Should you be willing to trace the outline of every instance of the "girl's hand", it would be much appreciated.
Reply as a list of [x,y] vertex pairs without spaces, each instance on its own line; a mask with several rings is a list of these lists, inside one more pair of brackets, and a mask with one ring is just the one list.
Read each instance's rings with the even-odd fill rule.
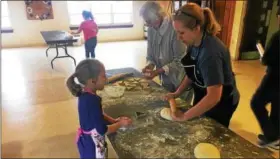
[[117,122],[121,120],[121,119],[130,120],[132,120],[128,117],[119,117],[115,119],[115,122]]
[[132,120],[130,119],[126,119],[122,118],[118,121],[121,125],[121,126],[125,127],[131,125],[132,124]]

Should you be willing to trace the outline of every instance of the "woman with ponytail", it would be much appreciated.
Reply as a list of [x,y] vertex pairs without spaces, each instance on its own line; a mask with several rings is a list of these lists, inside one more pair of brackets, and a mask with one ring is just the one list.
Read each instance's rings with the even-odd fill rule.
[[173,18],[173,25],[179,38],[188,46],[186,54],[181,61],[187,75],[182,82],[178,89],[174,93],[170,93],[165,96],[165,100],[178,97],[185,88],[190,85],[194,88],[194,96],[193,106],[191,109],[184,113],[177,111],[172,114],[173,119],[179,121],[188,120],[203,115],[210,117],[226,127],[228,127],[232,116],[239,102],[239,93],[237,89],[234,75],[232,69],[230,55],[229,51],[226,46],[215,36],[220,32],[221,28],[216,19],[212,11],[208,8],[202,8],[194,3],[188,3],[177,10]]
[[77,32],[72,32],[72,34],[78,34],[82,32],[83,31],[85,43],[86,58],[89,58],[91,54],[92,59],[93,58],[95,58],[95,50],[97,42],[97,39],[98,27],[91,12],[89,11],[84,11],[83,10],[82,15],[84,19],[84,20],[81,24]]
[[[77,132],[76,141],[80,155],[80,158],[106,158],[107,147],[105,140],[105,134],[109,134],[115,132],[120,128],[131,124],[131,119],[127,117],[122,117],[115,119],[105,114],[102,109],[101,101],[102,99],[96,93],[97,90],[102,90],[107,80],[106,78],[104,65],[97,60],[93,59],[87,59],[80,62],[77,66],[75,71],[68,79],[66,83],[69,90],[75,97],[78,97],[78,107],[79,119],[80,127]],[[78,84],[74,81],[76,77],[80,84]]]

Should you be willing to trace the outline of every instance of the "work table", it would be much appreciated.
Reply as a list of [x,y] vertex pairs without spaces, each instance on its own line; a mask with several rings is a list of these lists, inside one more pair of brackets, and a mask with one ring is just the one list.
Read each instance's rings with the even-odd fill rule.
[[[215,145],[220,150],[221,158],[272,158],[268,150],[257,147],[225,127],[211,119],[204,117],[196,118],[190,121],[180,122],[169,121],[160,117],[160,110],[165,107],[169,107],[168,102],[162,100],[161,98],[166,92],[162,87],[151,81],[149,91],[126,91],[123,97],[117,98],[110,98],[103,92],[98,92],[103,98],[102,100],[104,111],[108,114],[115,118],[123,115],[131,117],[134,124],[125,130],[120,130],[116,133],[107,136],[119,158],[194,158],[194,149],[197,144],[202,143],[209,143]],[[135,77],[141,77],[141,74],[136,70],[132,68],[122,68],[124,69],[109,70],[105,72],[111,75],[119,73],[133,72]],[[137,112],[141,112],[145,114],[137,118],[135,114]],[[185,104],[182,100],[179,104]]]

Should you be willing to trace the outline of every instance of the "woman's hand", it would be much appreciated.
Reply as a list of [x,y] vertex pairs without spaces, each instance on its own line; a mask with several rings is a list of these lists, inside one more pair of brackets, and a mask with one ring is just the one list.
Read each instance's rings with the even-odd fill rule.
[[177,111],[171,113],[171,116],[174,121],[183,121],[187,120],[185,117],[183,112],[179,110],[175,110]]
[[169,93],[162,97],[164,101],[165,100],[168,101],[168,100],[173,99],[177,99],[175,98],[179,97],[179,94],[175,92],[173,93]]

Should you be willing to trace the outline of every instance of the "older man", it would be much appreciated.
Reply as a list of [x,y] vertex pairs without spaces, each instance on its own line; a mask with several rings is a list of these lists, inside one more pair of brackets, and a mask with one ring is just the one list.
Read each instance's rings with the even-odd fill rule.
[[[142,7],[140,11],[140,15],[146,23],[148,27],[148,37],[147,61],[147,65],[143,68],[142,72],[144,73],[145,77],[149,79],[153,79],[154,77],[159,76],[161,83],[164,88],[170,92],[174,92],[180,84],[183,79],[185,75],[184,69],[181,65],[180,60],[184,56],[185,48],[184,44],[180,42],[177,38],[176,32],[173,28],[171,19],[164,10],[159,3],[151,1],[147,1]],[[185,91],[184,97],[190,102],[193,96],[193,91]]]

